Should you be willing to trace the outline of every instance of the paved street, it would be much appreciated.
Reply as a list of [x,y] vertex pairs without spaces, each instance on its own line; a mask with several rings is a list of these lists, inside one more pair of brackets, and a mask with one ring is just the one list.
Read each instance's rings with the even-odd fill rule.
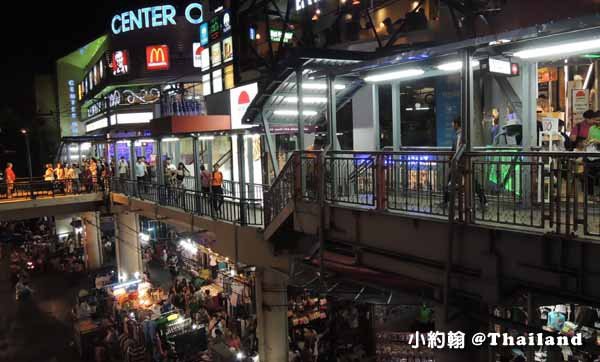
[[35,292],[31,301],[24,303],[15,301],[14,292],[10,285],[7,252],[0,263],[0,361],[23,362],[27,361],[38,362],[67,362],[80,360],[71,344],[72,338],[72,332],[69,314],[78,288],[67,280],[66,276],[56,273],[48,275],[32,276],[32,286]]

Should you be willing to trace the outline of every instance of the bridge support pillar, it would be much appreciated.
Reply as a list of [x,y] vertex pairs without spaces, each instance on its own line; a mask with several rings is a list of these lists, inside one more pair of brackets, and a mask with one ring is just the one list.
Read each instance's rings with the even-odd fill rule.
[[139,238],[139,216],[134,212],[124,211],[117,214],[115,218],[116,222],[116,253],[119,277],[125,276],[125,279],[132,279],[136,272],[141,274],[143,271],[141,248]]
[[88,212],[81,214],[85,230],[85,236],[82,242],[85,251],[86,265],[88,270],[92,270],[99,269],[101,266],[103,261],[100,222],[99,212]]
[[487,361],[487,348],[475,348],[471,343],[472,335],[479,332],[488,333],[488,325],[484,326],[458,311],[450,309],[448,319],[446,322],[443,307],[441,305],[435,308],[435,330],[446,333],[446,343],[448,342],[447,335],[450,332],[462,332],[466,334],[465,339],[465,345],[463,349],[448,349],[447,344],[445,349],[436,350],[435,358],[436,362],[453,362],[476,361]]
[[269,269],[265,269],[256,271],[256,296],[259,350],[260,361],[269,362],[279,362],[288,360],[288,329],[287,306],[288,302],[287,297],[287,275],[277,271]]

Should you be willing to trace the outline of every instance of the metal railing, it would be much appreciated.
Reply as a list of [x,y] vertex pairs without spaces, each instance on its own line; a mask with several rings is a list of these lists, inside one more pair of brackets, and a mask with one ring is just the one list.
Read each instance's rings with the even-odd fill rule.
[[285,165],[266,193],[264,197],[265,225],[268,225],[287,205],[290,201],[294,199],[297,193],[296,187],[298,183],[296,179],[299,175],[298,167],[300,158],[300,154],[294,153]]
[[84,193],[89,193],[102,192],[106,190],[106,184],[101,180],[93,180],[75,179],[48,181],[37,178],[32,181],[22,179],[18,179],[13,183],[0,182],[0,200],[30,200],[40,198],[51,198],[59,196],[76,195]]
[[[267,186],[262,184],[249,183],[245,183],[245,197],[249,199],[257,199],[262,201],[264,192],[267,188]],[[222,186],[224,195],[234,197],[240,197],[240,185],[239,181],[223,180]],[[196,180],[194,176],[185,176],[180,188],[183,188],[189,190],[196,190],[201,191],[200,186],[196,188]],[[176,184],[171,186],[177,187]]]
[[112,180],[111,191],[154,202],[160,205],[177,208],[196,215],[207,216],[219,220],[246,225],[263,226],[263,214],[262,201],[258,199],[245,198],[243,199],[215,191],[208,193],[196,190],[157,184],[127,180]]
[[450,169],[453,152],[430,149],[393,152],[359,152],[351,151],[295,153],[286,165],[268,193],[264,203],[269,204],[267,224],[283,209],[289,200],[300,198],[312,202],[319,201],[319,181],[322,172],[324,179],[324,200],[329,203],[359,208],[448,218],[451,207],[456,221],[467,223],[570,235],[600,237],[600,154],[565,152],[525,152],[514,150],[466,152],[456,162],[456,173],[453,185],[455,202],[449,200]]

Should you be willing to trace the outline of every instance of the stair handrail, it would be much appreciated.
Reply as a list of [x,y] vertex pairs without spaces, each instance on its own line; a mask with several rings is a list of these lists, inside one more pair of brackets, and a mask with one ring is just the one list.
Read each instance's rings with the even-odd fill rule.
[[283,210],[289,201],[295,198],[296,194],[296,168],[299,162],[300,156],[300,152],[294,152],[285,164],[270,186],[264,192],[264,202],[265,226],[267,226],[277,214]]

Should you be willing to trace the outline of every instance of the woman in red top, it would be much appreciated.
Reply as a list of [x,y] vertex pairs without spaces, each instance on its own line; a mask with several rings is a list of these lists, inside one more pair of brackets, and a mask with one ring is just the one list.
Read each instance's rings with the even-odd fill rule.
[[13,164],[9,162],[8,162],[6,166],[5,173],[5,178],[7,186],[7,197],[11,199],[15,180],[16,180],[16,176],[13,170]]

